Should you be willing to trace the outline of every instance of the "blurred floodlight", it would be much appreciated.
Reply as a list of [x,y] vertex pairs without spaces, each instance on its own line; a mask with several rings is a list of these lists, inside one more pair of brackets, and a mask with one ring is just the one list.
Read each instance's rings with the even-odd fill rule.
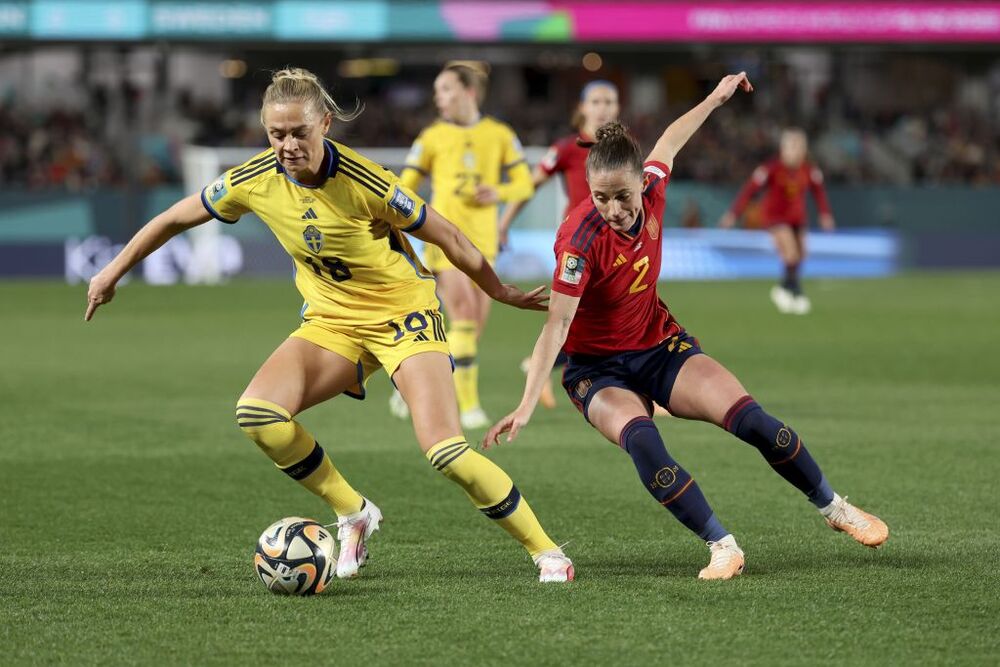
[[339,63],[338,72],[341,77],[348,78],[355,78],[387,76],[393,76],[399,72],[399,62],[392,58],[370,58],[368,59],[351,59],[343,60]]
[[583,67],[588,71],[593,72],[600,70],[603,65],[603,60],[599,54],[595,52],[588,52],[583,56],[582,63]]
[[247,65],[245,61],[238,59],[228,59],[221,62],[219,66],[220,75],[225,78],[232,79],[242,78],[247,72]]

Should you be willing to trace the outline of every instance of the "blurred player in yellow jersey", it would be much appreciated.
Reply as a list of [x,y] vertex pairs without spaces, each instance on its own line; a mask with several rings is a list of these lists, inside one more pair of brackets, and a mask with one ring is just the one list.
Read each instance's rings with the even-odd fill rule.
[[338,517],[338,578],[353,578],[369,556],[366,542],[382,521],[381,511],[348,483],[316,440],[294,417],[302,411],[341,394],[363,399],[366,378],[380,367],[386,370],[410,407],[418,443],[433,467],[463,488],[478,510],[498,523],[525,547],[539,568],[541,581],[565,581],[573,578],[572,563],[548,537],[507,473],[468,446],[460,428],[447,341],[432,278],[414,254],[404,232],[431,244],[490,297],[521,308],[544,309],[542,288],[528,294],[500,282],[489,263],[463,234],[388,171],[345,146],[326,139],[333,118],[345,121],[358,115],[342,112],[314,75],[303,69],[277,71],[265,93],[260,116],[272,147],[226,173],[203,190],[180,201],[145,225],[106,268],[91,280],[86,319],[114,296],[116,283],[144,257],[178,233],[214,219],[233,224],[245,213],[257,213],[294,261],[296,285],[304,299],[301,324],[262,365],[236,404],[237,424],[283,472],[326,501]]
[[[457,225],[492,265],[498,251],[498,203],[526,200],[533,194],[532,178],[518,138],[510,127],[480,112],[488,81],[488,66],[476,61],[454,61],[445,66],[434,82],[434,99],[441,118],[420,133],[413,145],[401,176],[402,184],[415,191],[426,176],[431,178],[432,206]],[[424,254],[424,264],[437,276],[439,293],[449,320],[448,337],[456,366],[454,376],[462,424],[466,428],[483,428],[491,423],[479,404],[477,346],[490,310],[490,298],[466,275],[455,267],[439,247],[428,245]],[[406,404],[397,392],[389,402],[393,413],[402,418],[408,414]]]

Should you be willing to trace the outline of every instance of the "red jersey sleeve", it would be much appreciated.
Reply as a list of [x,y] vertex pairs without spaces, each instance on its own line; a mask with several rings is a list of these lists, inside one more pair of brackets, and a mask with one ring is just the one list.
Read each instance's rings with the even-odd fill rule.
[[666,164],[656,161],[648,161],[643,166],[643,181],[644,185],[643,194],[644,203],[649,213],[656,221],[658,225],[662,227],[662,220],[665,203],[665,190],[670,178],[670,169]]
[[549,176],[564,169],[563,161],[563,156],[565,152],[562,145],[563,141],[558,141],[552,144],[544,156],[539,165],[542,171]]
[[554,247],[556,262],[556,267],[552,283],[552,291],[574,297],[581,297],[587,285],[593,268],[589,257],[566,238],[558,236]]
[[740,191],[730,210],[734,216],[739,217],[749,203],[758,192],[767,185],[771,177],[772,170],[769,164],[763,164],[757,167]]
[[813,165],[809,165],[809,177],[810,187],[818,209],[821,214],[831,214],[831,210],[825,188],[823,175],[819,168]]

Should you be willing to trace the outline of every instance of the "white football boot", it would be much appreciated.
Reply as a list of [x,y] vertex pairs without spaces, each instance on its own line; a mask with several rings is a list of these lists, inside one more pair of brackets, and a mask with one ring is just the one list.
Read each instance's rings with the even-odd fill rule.
[[792,297],[790,313],[801,315],[805,315],[811,313],[811,302],[809,298],[803,294],[799,294]]
[[394,388],[389,400],[389,408],[391,415],[399,419],[408,419],[410,415],[410,412],[407,404],[399,391]]
[[819,511],[824,515],[828,525],[836,531],[845,532],[861,544],[873,548],[878,548],[889,538],[889,529],[886,523],[878,517],[863,510],[847,502],[847,498],[835,495],[834,500],[831,504]]
[[533,559],[535,564],[539,569],[539,581],[543,583],[573,581],[575,577],[575,571],[571,560],[559,549],[551,551],[544,552]]
[[771,300],[780,313],[787,314],[793,312],[795,296],[788,290],[780,285],[776,285],[771,288],[770,295]]
[[481,407],[477,407],[470,410],[465,411],[460,414],[460,421],[462,428],[468,430],[488,428],[492,423],[489,418]]
[[706,580],[728,580],[742,573],[745,565],[744,555],[732,535],[727,535],[717,542],[707,542],[711,554],[710,563],[699,572],[698,578]]
[[340,544],[340,549],[336,572],[337,577],[343,579],[352,578],[358,575],[359,569],[365,565],[368,555],[366,543],[373,533],[379,529],[379,525],[383,518],[380,509],[368,499],[364,499],[364,504],[361,510],[353,514],[340,517],[337,522],[338,529],[337,538]]

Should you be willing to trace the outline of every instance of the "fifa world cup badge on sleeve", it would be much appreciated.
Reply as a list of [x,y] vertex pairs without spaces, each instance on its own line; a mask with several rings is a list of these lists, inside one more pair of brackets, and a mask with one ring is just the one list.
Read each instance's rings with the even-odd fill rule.
[[209,187],[209,198],[212,203],[216,203],[227,194],[227,189],[225,183],[225,178],[223,175]]
[[561,263],[560,280],[569,284],[576,285],[580,283],[583,275],[585,263],[583,258],[564,251]]
[[393,195],[390,201],[390,205],[401,213],[405,217],[409,218],[412,214],[415,206],[415,202],[397,186]]

